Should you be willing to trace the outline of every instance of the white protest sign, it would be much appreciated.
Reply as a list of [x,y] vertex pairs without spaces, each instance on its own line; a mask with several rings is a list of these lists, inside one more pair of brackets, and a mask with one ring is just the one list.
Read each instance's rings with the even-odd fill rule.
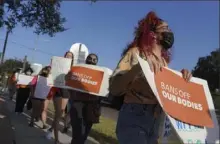
[[43,66],[42,65],[42,64],[37,63],[33,63],[29,66],[31,67],[33,71],[32,75],[35,76],[39,74]]
[[72,89],[86,93],[88,93],[99,96],[104,96],[104,97],[108,96],[109,90],[108,92],[109,83],[109,79],[110,75],[112,72],[110,69],[103,67],[93,65],[81,64],[77,64],[71,68],[72,75],[69,81],[66,82],[66,85],[71,89]]
[[40,76],[38,76],[37,84],[36,85],[34,95],[35,98],[43,99],[47,99],[46,98],[48,95],[51,88],[51,86],[48,86],[48,78]]
[[55,86],[53,87],[57,87],[64,88],[65,86],[65,76],[69,71],[71,66],[72,60],[72,59],[65,58],[61,57],[53,56],[52,58],[51,71],[52,83],[49,84]]
[[[210,143],[219,143],[219,127],[217,119],[215,112],[215,110],[211,95],[206,81],[198,78],[191,78],[191,82],[202,85],[204,90],[210,113],[214,126],[213,128],[203,127],[199,127],[191,125],[186,124],[182,122],[176,120],[170,116],[166,113],[172,125],[172,126],[182,142],[185,143],[191,144],[195,143],[199,144]],[[138,60],[144,74],[151,88],[158,100],[158,101],[163,109],[164,109],[163,104],[158,93],[155,80],[155,76],[153,72],[150,69],[148,62],[144,60],[138,55],[137,56]],[[167,69],[180,76],[182,76],[182,74],[181,73],[167,68]],[[204,118],[199,116],[197,120],[201,120]],[[190,115],[186,115],[186,117],[190,117]],[[175,110],[176,109],[172,107],[172,109],[174,109]],[[196,97],[199,98],[199,97],[200,96]],[[181,113],[181,112],[182,111],[178,112]]]
[[34,77],[33,76],[29,76],[24,74],[18,74],[17,77],[17,84],[26,85],[32,85],[32,83],[31,83]]

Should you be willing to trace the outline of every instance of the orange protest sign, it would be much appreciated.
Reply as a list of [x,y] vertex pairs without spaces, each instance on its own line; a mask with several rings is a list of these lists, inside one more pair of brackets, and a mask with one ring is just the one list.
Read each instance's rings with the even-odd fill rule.
[[75,66],[71,68],[72,75],[70,80],[68,81],[66,81],[66,85],[72,88],[79,89],[83,91],[85,91],[95,93],[99,93],[101,87],[102,79],[103,81],[104,72],[102,71],[97,70],[84,67],[79,66]]
[[209,127],[214,127],[214,126],[210,113],[205,93],[203,86],[192,82],[186,82],[183,78],[178,75],[167,69],[163,68],[162,72],[159,72],[159,73],[155,75],[155,82],[156,86],[164,111],[174,118],[193,125]]

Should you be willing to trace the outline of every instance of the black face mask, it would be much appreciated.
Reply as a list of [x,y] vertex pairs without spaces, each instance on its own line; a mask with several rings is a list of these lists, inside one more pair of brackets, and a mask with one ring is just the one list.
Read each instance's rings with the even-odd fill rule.
[[98,60],[97,59],[97,58],[92,57],[88,56],[86,60],[86,64],[92,65],[96,65]]
[[87,64],[91,65],[95,65],[97,64],[92,61],[87,60],[86,63]]
[[162,39],[161,41],[160,39],[160,44],[162,45],[165,50],[167,50],[173,46],[174,40],[174,34],[171,32],[163,32],[161,33]]

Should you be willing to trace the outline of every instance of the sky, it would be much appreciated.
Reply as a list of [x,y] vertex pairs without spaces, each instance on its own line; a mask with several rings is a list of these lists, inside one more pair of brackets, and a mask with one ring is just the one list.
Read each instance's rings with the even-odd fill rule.
[[[52,56],[63,56],[66,51],[70,49],[71,45],[75,43],[82,43],[86,45],[91,53],[96,53],[99,57],[99,65],[114,69],[118,63],[122,51],[125,47],[133,38],[134,27],[136,26],[138,21],[145,16],[148,12],[152,10],[156,12],[158,16],[167,21],[175,36],[175,41],[174,45],[172,61],[169,66],[171,68],[177,70],[184,68],[191,70],[196,64],[199,57],[206,56],[212,51],[219,48],[219,3],[216,1],[208,1],[192,2],[188,1],[178,2],[168,1],[164,2],[158,1],[153,2],[147,1],[99,1],[93,4],[89,2],[81,1],[76,2],[70,1],[64,1],[61,5],[61,13],[67,20],[65,27],[70,29],[64,32],[56,34],[56,36],[52,38],[46,35],[37,36],[31,28],[27,29],[19,26],[14,29],[13,33],[9,35],[8,43],[6,53],[6,58],[23,58],[26,54],[30,62],[40,63],[44,65],[48,65]],[[0,51],[2,51],[6,30],[3,28],[0,29]],[[32,51],[35,47],[39,51],[43,51],[47,53],[36,52]]]

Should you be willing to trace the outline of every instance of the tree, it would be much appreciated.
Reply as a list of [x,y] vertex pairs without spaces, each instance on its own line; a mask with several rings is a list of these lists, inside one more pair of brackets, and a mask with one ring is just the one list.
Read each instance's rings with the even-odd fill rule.
[[65,18],[61,16],[60,9],[60,4],[61,0],[31,0],[27,1],[15,0],[0,0],[0,27],[5,26],[10,31],[12,31],[16,26],[19,22],[23,27],[29,28],[34,27],[34,32],[37,34],[48,34],[49,36],[53,36],[58,32],[62,32],[66,30],[63,25],[66,20]]
[[[23,61],[18,59],[10,59],[6,60],[3,64],[0,65],[0,75],[4,73],[6,73],[11,74],[14,70],[18,68],[22,68],[23,66]],[[28,62],[27,64],[27,67],[30,66]]]
[[201,78],[207,80],[210,89],[213,93],[217,88],[218,90],[220,83],[220,52],[217,50],[210,52],[210,55],[204,57],[200,57],[198,60],[197,64],[194,68],[192,72],[193,76]]

